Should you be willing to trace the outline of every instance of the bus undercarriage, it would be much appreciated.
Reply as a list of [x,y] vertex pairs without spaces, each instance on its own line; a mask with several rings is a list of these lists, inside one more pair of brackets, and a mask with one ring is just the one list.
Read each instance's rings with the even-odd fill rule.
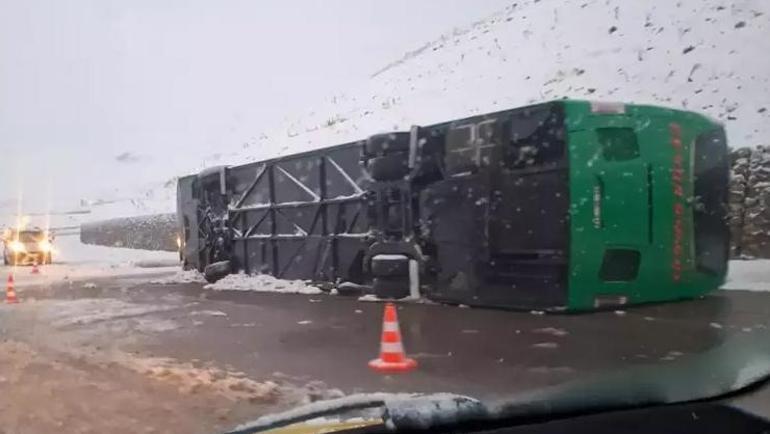
[[[647,134],[638,123],[616,126],[612,122],[639,121],[626,113],[608,113],[609,125],[598,129],[599,144],[605,129],[612,134],[604,146],[606,166],[594,175],[591,160],[579,160],[579,136],[585,132],[574,113],[595,109],[587,103],[558,101],[373,136],[366,140],[240,166],[214,168],[180,179],[178,187],[178,213],[182,236],[182,257],[186,268],[198,268],[212,281],[234,272],[270,274],[279,278],[308,280],[336,287],[341,292],[369,292],[386,299],[420,295],[443,302],[528,309],[579,309],[654,300],[639,292],[622,270],[597,284],[580,285],[586,274],[601,274],[575,260],[585,254],[575,242],[591,231],[605,251],[594,252],[601,257],[619,250],[644,252],[662,245],[652,234],[658,230],[633,227],[628,231],[645,235],[614,237],[613,228],[593,220],[589,229],[578,224],[589,211],[594,219],[611,218],[613,206],[630,209],[629,221],[653,227],[654,188],[665,175],[656,160],[640,163],[643,153],[624,150],[627,128],[642,138]],[[724,138],[715,148],[711,183],[727,183],[720,175]],[[709,220],[709,238],[719,250],[725,241],[719,218]],[[627,194],[629,204],[617,202],[625,186],[640,186]],[[714,289],[723,276],[715,275],[702,290]],[[708,203],[715,211],[723,205],[719,193]],[[593,182],[587,198],[577,188]],[[690,235],[680,242],[687,248],[695,243]],[[634,278],[643,281],[638,258]],[[694,258],[685,258],[685,268],[694,266]],[[646,191],[634,205],[636,191]],[[714,257],[710,263],[726,262],[726,258]],[[575,290],[591,296],[576,299]],[[619,154],[607,156],[607,148]],[[656,145],[668,150],[668,143]]]

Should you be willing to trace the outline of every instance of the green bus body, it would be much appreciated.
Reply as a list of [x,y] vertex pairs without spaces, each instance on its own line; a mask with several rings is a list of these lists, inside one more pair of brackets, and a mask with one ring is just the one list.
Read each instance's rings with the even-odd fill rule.
[[[725,281],[729,238],[725,220],[728,172],[726,143],[722,126],[703,116],[694,113],[644,105],[621,105],[623,113],[593,113],[590,102],[568,101],[565,106],[568,137],[570,209],[570,245],[568,310],[592,309],[607,304],[643,303],[697,297],[717,288]],[[603,276],[603,261],[611,261],[608,273],[616,275]],[[706,210],[698,193],[709,198]],[[704,192],[695,192],[696,178]],[[696,219],[705,220],[702,227],[696,227]],[[697,243],[698,237],[704,238],[704,243]],[[638,271],[634,269],[638,253]]]
[[214,168],[179,180],[178,206],[184,265],[201,270],[212,281],[230,272],[265,273],[281,278],[310,280],[367,290],[382,298],[401,298],[415,293],[440,302],[522,309],[575,311],[696,297],[720,287],[727,272],[729,237],[726,220],[728,176],[726,139],[722,125],[698,114],[652,106],[561,100],[412,128],[409,132],[382,133],[368,139],[233,167]]

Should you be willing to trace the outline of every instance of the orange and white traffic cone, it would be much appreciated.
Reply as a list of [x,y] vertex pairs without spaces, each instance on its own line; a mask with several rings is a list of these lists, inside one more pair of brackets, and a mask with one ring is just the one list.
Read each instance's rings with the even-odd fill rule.
[[6,296],[5,300],[6,304],[14,304],[20,302],[17,298],[16,293],[14,287],[14,281],[13,274],[9,274],[7,281]]
[[40,274],[40,270],[39,270],[37,261],[36,260],[33,264],[33,267],[31,271],[31,274]]
[[404,373],[412,370],[417,367],[417,362],[413,359],[406,357],[402,343],[399,325],[395,306],[391,303],[386,303],[384,312],[383,325],[383,329],[381,337],[381,342],[380,357],[369,362],[368,364],[370,368],[377,372],[385,374],[398,373]]

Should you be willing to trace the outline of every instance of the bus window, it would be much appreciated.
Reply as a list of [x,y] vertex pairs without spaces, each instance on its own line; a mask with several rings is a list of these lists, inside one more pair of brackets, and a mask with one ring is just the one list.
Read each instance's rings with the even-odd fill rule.
[[695,255],[696,267],[700,271],[718,275],[726,272],[729,250],[729,231],[725,222],[727,218],[727,210],[725,205],[728,201],[729,170],[728,166],[725,134],[723,128],[716,128],[698,136],[695,143],[694,170],[694,194],[695,192],[693,211],[695,240]]
[[564,160],[566,144],[564,127],[562,117],[548,108],[526,109],[512,115],[510,122],[510,144],[505,151],[505,167],[512,169],[526,169],[532,167],[538,167],[556,165]]
[[636,134],[631,128],[600,128],[595,131],[601,146],[604,159],[608,161],[624,161],[634,159],[639,157],[639,147]]
[[499,132],[497,118],[488,118],[473,122],[465,123],[453,126],[448,132],[446,138],[446,151],[445,164],[448,174],[455,175],[475,171],[480,167],[486,167],[498,162],[500,158],[496,152],[501,142],[498,138]]
[[635,280],[638,274],[640,262],[640,252],[630,249],[606,249],[599,274],[600,279],[607,282],[626,282]]
[[446,137],[446,147],[445,166],[448,173],[453,175],[472,171],[477,167],[474,160],[475,152],[473,144],[474,136],[472,126],[467,126],[463,125],[449,130]]

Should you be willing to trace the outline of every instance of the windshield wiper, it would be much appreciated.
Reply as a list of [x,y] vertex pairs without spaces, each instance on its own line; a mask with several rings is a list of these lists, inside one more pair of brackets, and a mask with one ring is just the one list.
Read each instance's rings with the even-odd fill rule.
[[338,415],[353,410],[380,409],[384,426],[390,431],[422,430],[466,424],[505,422],[508,426],[616,410],[716,399],[737,392],[770,378],[770,332],[755,332],[730,338],[722,344],[705,352],[660,365],[645,365],[524,394],[490,405],[466,396],[450,394],[392,394],[382,393],[355,395],[333,400],[315,403],[282,413],[264,416],[251,423],[242,425],[229,433],[234,434],[254,433],[330,415]]
[[381,409],[381,417],[385,426],[392,430],[412,429],[423,429],[435,426],[452,425],[466,420],[484,418],[487,410],[480,401],[466,396],[445,393],[433,394],[411,394],[373,393],[371,394],[357,394],[331,400],[317,402],[284,412],[263,416],[254,421],[239,426],[226,434],[250,434],[282,427],[330,415],[337,415],[358,410]]

